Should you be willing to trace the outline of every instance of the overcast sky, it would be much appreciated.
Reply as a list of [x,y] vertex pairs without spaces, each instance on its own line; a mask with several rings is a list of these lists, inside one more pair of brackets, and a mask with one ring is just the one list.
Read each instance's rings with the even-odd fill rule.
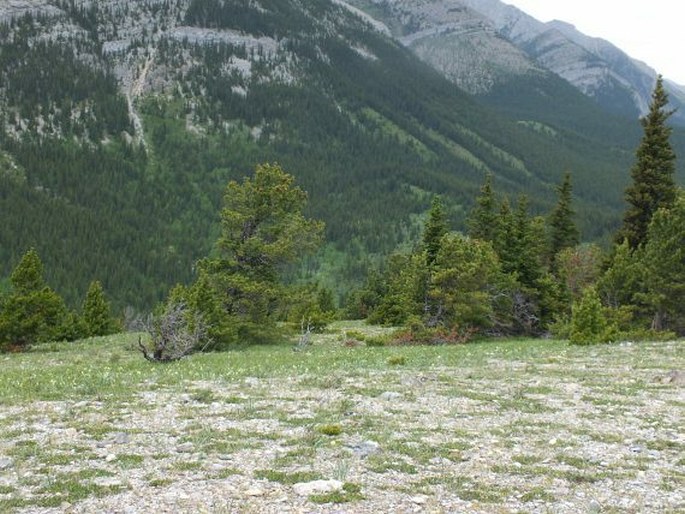
[[557,19],[571,23],[583,33],[608,40],[631,56],[646,63],[667,78],[685,86],[685,12],[685,3],[681,0],[504,0],[504,2],[515,6],[543,22]]

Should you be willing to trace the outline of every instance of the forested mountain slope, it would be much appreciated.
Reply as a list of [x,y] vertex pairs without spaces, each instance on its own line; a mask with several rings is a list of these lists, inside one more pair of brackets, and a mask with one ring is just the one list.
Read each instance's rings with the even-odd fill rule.
[[[516,117],[482,105],[389,36],[384,28],[344,3],[321,0],[104,0],[15,0],[0,7],[0,276],[5,276],[28,246],[35,246],[44,261],[50,283],[73,304],[80,301],[91,279],[100,279],[118,307],[148,308],[175,283],[190,281],[196,260],[210,252],[216,235],[221,195],[228,180],[249,174],[258,162],[278,161],[310,195],[310,214],[326,221],[328,246],[304,271],[340,289],[363,276],[370,259],[416,240],[433,193],[444,195],[455,227],[461,227],[486,173],[493,172],[498,189],[513,195],[528,193],[537,212],[547,210],[554,200],[554,188],[565,171],[572,171],[584,238],[600,238],[616,227],[635,142],[639,137],[637,126],[610,120],[596,129],[603,137],[559,123],[553,97],[547,118]],[[564,116],[591,111],[591,104],[561,109]],[[559,84],[561,100],[580,101]],[[627,137],[605,129],[610,125],[627,130]]]

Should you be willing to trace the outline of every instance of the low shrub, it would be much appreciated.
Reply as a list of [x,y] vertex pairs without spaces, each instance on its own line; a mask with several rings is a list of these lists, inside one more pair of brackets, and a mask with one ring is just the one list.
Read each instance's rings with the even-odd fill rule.
[[472,327],[460,328],[455,327],[450,329],[443,327],[430,328],[423,326],[418,327],[414,326],[405,330],[401,330],[393,334],[388,344],[397,346],[412,345],[447,345],[464,344],[472,340],[478,330]]

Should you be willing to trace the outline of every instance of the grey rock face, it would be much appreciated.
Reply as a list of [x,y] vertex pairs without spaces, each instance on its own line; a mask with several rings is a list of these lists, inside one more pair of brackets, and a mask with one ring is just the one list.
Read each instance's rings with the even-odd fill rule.
[[[652,91],[656,81],[657,72],[644,63],[633,59],[614,45],[603,39],[590,37],[580,32],[572,25],[558,20],[542,23],[517,8],[496,0],[458,0],[462,4],[467,5],[487,18],[502,36],[522,50],[537,63],[568,81],[582,92],[607,106],[632,104],[635,115],[644,115],[648,110]],[[682,105],[685,93],[685,88],[672,83],[666,84],[673,106]],[[677,112],[673,119],[685,124],[685,114]]]
[[[595,99],[606,108],[620,114],[635,117],[647,113],[657,73],[647,65],[630,57],[608,41],[587,36],[571,25],[562,21],[540,22],[517,8],[498,0],[347,0],[352,4],[374,15],[392,29],[392,34],[420,57],[462,88],[474,94],[485,94],[496,85],[532,71],[552,73],[566,80],[587,96]],[[672,83],[665,83],[674,108],[685,104],[685,87]],[[680,109],[671,119],[685,125],[685,109]]]

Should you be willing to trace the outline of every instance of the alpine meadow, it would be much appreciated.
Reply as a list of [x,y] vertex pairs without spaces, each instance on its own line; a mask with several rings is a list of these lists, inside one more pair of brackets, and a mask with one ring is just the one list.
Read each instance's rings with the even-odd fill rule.
[[0,3],[0,388],[0,511],[7,512],[530,512],[679,512],[685,510],[683,440],[685,336],[685,89],[603,40],[586,36],[562,21],[543,23],[498,0],[14,0]]

